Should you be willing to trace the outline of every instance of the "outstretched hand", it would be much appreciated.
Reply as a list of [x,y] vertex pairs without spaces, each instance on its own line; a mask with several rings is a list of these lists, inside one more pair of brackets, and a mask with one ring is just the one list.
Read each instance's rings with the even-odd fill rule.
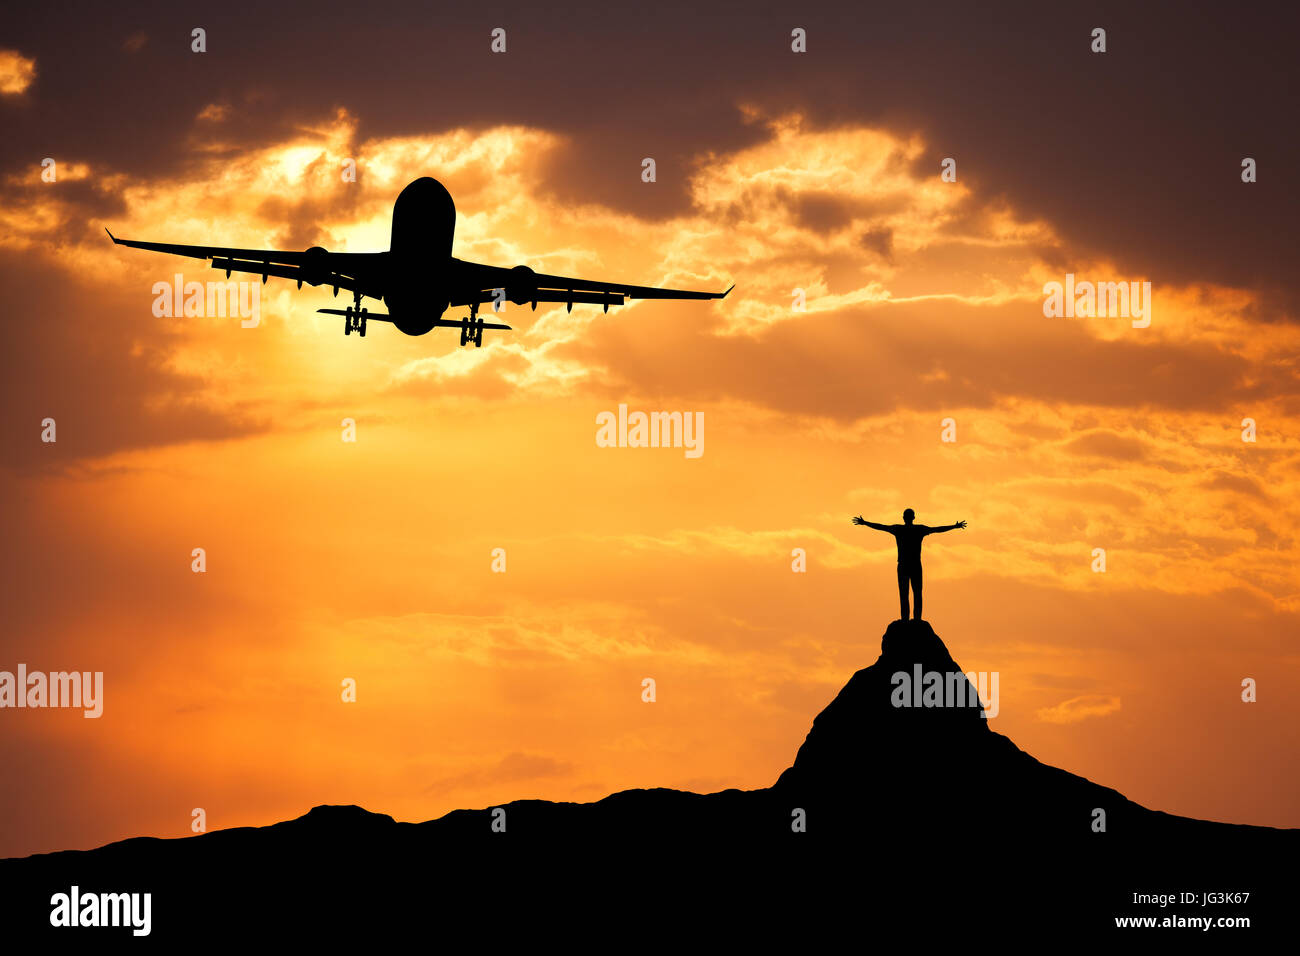
[[855,525],[863,525],[868,524],[861,515],[853,517],[852,522]]
[[959,529],[966,529],[967,523],[964,519],[955,523],[955,527]]

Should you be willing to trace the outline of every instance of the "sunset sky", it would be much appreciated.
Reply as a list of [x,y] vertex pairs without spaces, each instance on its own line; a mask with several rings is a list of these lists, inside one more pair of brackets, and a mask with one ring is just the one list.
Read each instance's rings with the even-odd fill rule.
[[[764,788],[791,762],[813,719],[855,671],[875,661],[884,627],[898,615],[892,539],[849,518],[970,524],[925,545],[926,616],[964,669],[1000,673],[997,729],[1041,761],[1087,777],[1156,810],[1231,822],[1300,827],[1300,362],[1293,15],[1181,5],[1134,14],[1124,5],[820,12],[773,5],[610,12],[592,3],[546,17],[531,4],[452,13],[426,6],[116,7],[26,7],[0,40],[0,282],[7,302],[0,459],[2,549],[0,669],[104,671],[105,711],[0,709],[0,857],[97,845],[135,835],[185,836],[198,806],[211,829],[273,823],[325,803],[353,803],[409,821],[524,798],[589,801],[628,787]],[[261,320],[154,317],[154,282],[224,278],[201,263],[113,246],[107,238],[349,252],[387,250],[393,199],[426,174],[446,184],[457,205],[456,257],[617,282],[734,291],[725,301],[505,309],[510,331],[463,350],[451,329],[411,338],[382,323],[346,338],[329,292],[273,278],[262,288]],[[1152,322],[1043,316],[1043,284],[1065,278],[1153,283]],[[597,448],[596,415],[619,408],[704,413],[704,451]],[[792,28],[808,30],[808,53],[790,52]],[[507,29],[507,53],[489,52],[493,27]],[[1096,26],[1108,29],[1106,54],[1088,49]],[[1242,158],[1257,159],[1258,182],[1241,182]],[[192,28],[206,29],[207,53],[191,53]],[[657,182],[641,182],[642,158],[656,158]],[[956,158],[957,182],[940,181],[943,158]],[[57,443],[40,441],[44,418],[57,420]],[[791,572],[793,548],[806,549],[807,573]],[[42,182],[42,158],[56,159],[58,181]],[[191,572],[192,549],[206,549],[207,572]]]

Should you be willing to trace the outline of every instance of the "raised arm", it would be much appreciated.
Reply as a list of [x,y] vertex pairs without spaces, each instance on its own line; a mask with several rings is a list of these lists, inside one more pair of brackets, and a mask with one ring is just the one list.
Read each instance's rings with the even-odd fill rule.
[[963,520],[950,525],[931,528],[928,533],[940,533],[958,529],[963,529],[967,527],[967,522]]
[[890,530],[889,526],[884,525],[868,521],[860,516],[856,516],[852,519],[852,523],[856,525],[863,525],[877,530],[886,531]]

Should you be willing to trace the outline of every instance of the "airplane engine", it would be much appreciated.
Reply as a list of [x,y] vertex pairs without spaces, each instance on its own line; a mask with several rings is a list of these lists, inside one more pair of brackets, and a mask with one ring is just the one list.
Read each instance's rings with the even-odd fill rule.
[[510,270],[506,286],[506,293],[508,300],[517,305],[521,305],[530,302],[537,293],[537,283],[535,270],[523,265],[519,265]]

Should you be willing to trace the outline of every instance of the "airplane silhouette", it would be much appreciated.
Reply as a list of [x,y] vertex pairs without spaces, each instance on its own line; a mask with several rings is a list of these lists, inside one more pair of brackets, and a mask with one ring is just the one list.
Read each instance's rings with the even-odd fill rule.
[[[508,300],[516,304],[564,301],[571,313],[573,304],[622,305],[625,298],[720,299],[729,294],[677,290],[586,280],[538,273],[523,264],[508,269],[469,262],[451,256],[456,210],[449,192],[438,180],[423,176],[404,188],[394,204],[389,252],[341,253],[314,246],[302,252],[245,249],[119,239],[106,229],[114,244],[213,261],[213,268],[261,275],[264,284],[271,275],[316,285],[332,286],[336,297],[340,288],[353,292],[355,304],[345,310],[321,309],[317,312],[345,316],[345,335],[355,331],[364,337],[368,320],[388,321],[406,335],[421,336],[436,327],[461,328],[460,344],[481,347],[484,328],[510,330],[508,325],[486,322],[477,316],[480,304]],[[364,297],[382,300],[390,310],[388,314],[370,312],[360,305]],[[447,308],[467,306],[471,314],[460,320],[442,319]]]

